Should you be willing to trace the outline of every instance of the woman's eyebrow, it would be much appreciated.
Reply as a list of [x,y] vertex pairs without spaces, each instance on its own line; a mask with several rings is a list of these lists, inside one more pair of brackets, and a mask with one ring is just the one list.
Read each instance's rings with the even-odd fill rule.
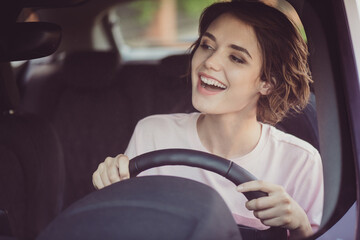
[[206,32],[202,35],[208,37],[209,38],[215,42],[216,42],[216,37],[212,34],[208,32]]
[[[247,50],[247,49],[244,48],[240,46],[233,44],[231,44],[230,47],[231,48],[235,50],[240,51],[246,54],[252,59],[251,55],[250,54]],[[215,42],[216,42],[216,37],[212,34],[208,32],[206,32],[202,35],[207,37],[209,38]]]
[[245,53],[246,54],[252,59],[251,55],[250,54],[247,50],[247,49],[244,48],[234,44],[232,44],[229,46],[235,50],[237,50]]

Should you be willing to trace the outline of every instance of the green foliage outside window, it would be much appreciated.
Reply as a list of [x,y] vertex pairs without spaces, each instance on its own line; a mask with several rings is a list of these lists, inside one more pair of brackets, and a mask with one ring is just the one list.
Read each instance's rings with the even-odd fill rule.
[[135,1],[130,3],[129,7],[139,14],[137,14],[137,16],[136,20],[141,24],[143,25],[146,24],[151,21],[151,20],[154,16],[159,6],[160,2],[159,0],[147,0],[143,1]]
[[193,0],[177,0],[180,12],[182,9],[187,16],[192,17],[199,18],[200,14],[203,10],[206,7],[217,1],[211,0],[203,0],[199,1]]

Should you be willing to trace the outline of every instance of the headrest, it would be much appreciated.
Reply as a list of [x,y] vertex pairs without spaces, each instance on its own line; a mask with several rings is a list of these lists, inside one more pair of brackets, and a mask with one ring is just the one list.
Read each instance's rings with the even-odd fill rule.
[[114,78],[114,74],[118,66],[119,62],[119,54],[115,51],[75,51],[67,54],[64,61],[63,69],[64,79],[68,85],[79,87],[85,87],[96,88],[100,87],[109,86],[112,82]]
[[61,29],[58,25],[50,23],[40,22],[31,22],[27,23],[15,23],[10,27],[7,28],[6,33],[2,33],[0,37],[0,61],[10,61],[27,60],[47,56],[55,52],[60,44],[61,36]]
[[11,114],[12,111],[17,108],[20,101],[20,98],[16,82],[14,79],[12,68],[9,62],[0,62],[0,115],[3,114]]
[[182,54],[180,55],[175,55],[169,56],[161,60],[160,64],[160,68],[159,70],[160,74],[166,77],[179,77],[183,76],[188,73],[190,60],[190,55],[188,54]]

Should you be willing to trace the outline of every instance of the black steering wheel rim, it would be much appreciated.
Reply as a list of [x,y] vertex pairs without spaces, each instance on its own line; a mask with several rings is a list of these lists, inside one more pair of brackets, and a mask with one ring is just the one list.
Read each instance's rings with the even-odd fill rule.
[[[151,168],[169,165],[181,165],[200,168],[211,171],[220,175],[233,182],[236,186],[246,182],[256,180],[256,177],[246,170],[233,162],[221,157],[208,153],[195,150],[183,149],[166,149],[164,150],[157,150],[140,155],[132,159],[129,164],[130,177],[135,177],[141,172]],[[269,194],[259,191],[253,191],[244,193],[245,197],[250,200],[266,196]]]
[[[200,168],[211,171],[220,175],[233,182],[236,186],[249,181],[257,180],[256,177],[246,170],[233,162],[221,157],[208,153],[195,150],[183,149],[166,149],[162,150],[157,150],[136,156],[129,163],[130,178],[135,177],[142,172],[151,168],[170,165],[181,165]],[[263,231],[253,229],[264,234],[255,234],[261,239],[268,239],[268,237],[275,233],[285,239],[287,238],[287,232],[285,228],[277,227],[271,227],[269,230]],[[248,200],[255,199],[269,195],[267,193],[260,191],[254,191],[243,193]],[[242,225],[238,225],[241,232],[252,228],[248,227],[242,228]],[[250,236],[254,236],[254,234],[250,232]]]

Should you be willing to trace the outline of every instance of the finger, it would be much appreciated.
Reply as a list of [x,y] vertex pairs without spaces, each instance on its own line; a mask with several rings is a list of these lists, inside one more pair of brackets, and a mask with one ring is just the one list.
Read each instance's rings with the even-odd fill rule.
[[115,160],[115,158],[109,157],[107,157],[104,162],[106,167],[110,167],[112,164],[113,166],[113,164]]
[[237,187],[237,191],[241,192],[258,191],[262,191],[270,194],[271,193],[279,190],[279,185],[274,184],[260,180],[254,180],[256,181],[252,181],[241,184]]
[[253,213],[255,217],[261,220],[266,220],[279,217],[282,216],[284,216],[284,214],[281,208],[275,207],[276,208],[271,208],[259,210],[254,210]]
[[117,167],[114,165],[109,168],[108,169],[108,178],[110,182],[111,183],[115,183],[120,181],[121,180],[120,178],[119,171],[118,167]]
[[104,186],[105,187],[110,185],[111,183],[107,174],[107,169],[104,165],[104,163],[101,163],[99,166],[99,172],[102,182]]
[[274,191],[268,196],[256,199],[246,202],[246,207],[250,210],[260,210],[264,209],[273,208],[277,206],[284,208],[291,205],[292,201],[292,199],[282,188],[278,188],[281,190],[277,191]]
[[252,199],[254,200],[247,201],[245,205],[247,209],[251,211],[253,210],[260,211],[258,210],[263,210],[275,207],[277,202],[276,199],[272,198],[273,197],[265,196],[267,197],[263,197],[256,199]]
[[289,224],[290,220],[286,217],[277,217],[273,218],[262,220],[261,221],[264,225],[272,227],[285,227]]
[[119,169],[118,164],[115,163],[117,162],[116,158],[107,158],[105,161],[105,162],[107,166],[107,172],[108,178],[110,182],[111,183],[115,183],[120,181]]
[[121,180],[124,180],[129,178],[130,177],[129,168],[129,160],[127,156],[122,154],[121,154],[116,157],[118,166],[119,166],[119,175]]
[[93,186],[96,190],[100,190],[99,189],[95,183],[94,179],[94,175],[93,173],[92,180]]
[[93,182],[93,184],[96,190],[102,189],[104,186],[101,179],[100,175],[98,171],[95,171],[92,178]]

